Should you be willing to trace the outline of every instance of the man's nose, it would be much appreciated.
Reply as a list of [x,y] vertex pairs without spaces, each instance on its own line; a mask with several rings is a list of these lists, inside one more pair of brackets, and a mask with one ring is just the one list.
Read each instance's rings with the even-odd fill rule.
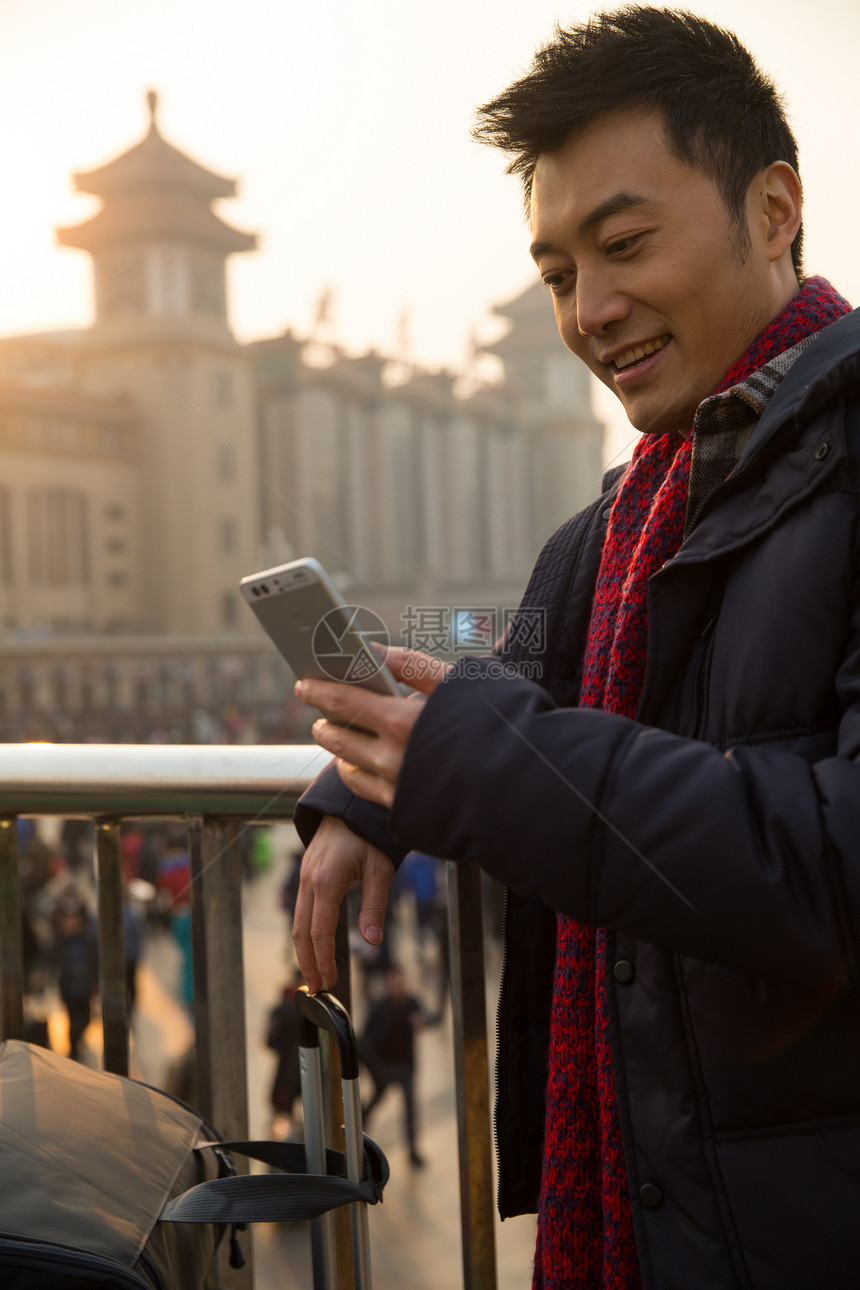
[[610,325],[627,317],[630,307],[629,298],[602,273],[594,271],[579,273],[576,284],[576,324],[580,337],[600,337]]

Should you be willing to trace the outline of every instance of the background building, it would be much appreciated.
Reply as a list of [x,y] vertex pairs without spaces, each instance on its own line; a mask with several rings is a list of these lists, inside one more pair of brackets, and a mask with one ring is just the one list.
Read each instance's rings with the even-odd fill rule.
[[419,371],[373,352],[357,358],[291,333],[239,346],[230,330],[225,278],[226,256],[255,249],[256,237],[225,224],[211,204],[235,194],[236,184],[200,166],[161,137],[150,93],[150,128],[141,142],[99,169],[73,176],[78,190],[99,196],[103,207],[83,224],[58,230],[59,242],[92,255],[97,313],[92,329],[0,339],[0,738],[294,738],[306,719],[290,697],[290,676],[240,600],[236,585],[245,573],[304,554],[319,557],[350,601],[370,606],[386,621],[392,639],[450,654],[458,644],[452,625],[473,609],[499,632],[518,600],[542,539],[598,489],[603,430],[591,411],[587,372],[564,351],[540,284],[495,311],[511,323],[503,339],[485,348],[503,363],[504,381],[458,398],[455,373]]

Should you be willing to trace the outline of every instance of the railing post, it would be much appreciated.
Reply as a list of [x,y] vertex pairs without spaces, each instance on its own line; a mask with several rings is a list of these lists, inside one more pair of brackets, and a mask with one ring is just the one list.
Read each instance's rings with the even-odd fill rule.
[[[324,1066],[328,1079],[328,1102],[330,1110],[329,1140],[335,1149],[345,1151],[345,1143],[342,1125],[344,1117],[339,1054],[335,1043],[329,1041],[328,1033],[320,1035],[327,1058]],[[334,1227],[336,1256],[336,1278],[334,1290],[350,1290],[355,1285],[350,1208],[344,1205],[333,1212],[332,1218]],[[332,992],[350,1013],[352,1002],[351,979],[351,958],[348,936],[348,904],[345,900],[341,906],[335,941],[335,958],[337,973],[337,982]]]
[[[193,816],[188,825],[190,863],[194,1008],[198,1107],[226,1140],[248,1138],[244,978],[242,934],[242,872],[236,825]],[[219,1283],[237,1290],[253,1286],[250,1230],[241,1238],[247,1265],[241,1270],[225,1268],[226,1259],[219,1254]],[[240,1172],[247,1172],[247,1163],[240,1156],[234,1161]]]
[[497,1285],[495,1249],[494,1202],[492,1182],[492,1154],[482,916],[481,875],[476,864],[447,861],[447,873],[458,1136],[464,1290],[495,1290]]
[[129,1018],[123,916],[123,880],[120,849],[120,826],[118,821],[98,820],[96,826],[97,880],[99,942],[99,972],[103,1035],[103,1066],[105,1070],[125,1076],[129,1073]]
[[17,822],[14,817],[0,818],[0,1039],[24,1038],[23,1002],[24,978],[22,932],[22,917],[17,838]]

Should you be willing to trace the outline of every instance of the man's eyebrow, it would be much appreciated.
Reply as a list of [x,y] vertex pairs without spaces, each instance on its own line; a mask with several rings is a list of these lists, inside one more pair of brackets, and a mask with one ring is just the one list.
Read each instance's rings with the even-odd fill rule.
[[[647,204],[649,199],[641,195],[622,190],[609,197],[586,215],[579,224],[578,232],[586,232],[600,224],[603,220],[632,208]],[[530,251],[533,258],[537,260],[541,255],[552,252],[557,249],[553,243],[540,240],[531,244]]]
[[587,231],[613,215],[621,213],[631,208],[647,204],[648,199],[641,195],[620,191],[597,206],[582,220],[579,227],[580,231]]

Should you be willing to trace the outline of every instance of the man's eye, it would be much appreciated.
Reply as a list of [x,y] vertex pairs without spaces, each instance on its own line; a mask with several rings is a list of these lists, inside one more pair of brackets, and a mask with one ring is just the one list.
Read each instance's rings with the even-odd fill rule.
[[615,240],[606,246],[606,255],[612,255],[621,254],[630,248],[637,239],[634,237],[626,237]]
[[574,276],[572,272],[568,271],[558,271],[560,272],[544,274],[542,280],[544,285],[555,293],[557,293],[570,283]]

